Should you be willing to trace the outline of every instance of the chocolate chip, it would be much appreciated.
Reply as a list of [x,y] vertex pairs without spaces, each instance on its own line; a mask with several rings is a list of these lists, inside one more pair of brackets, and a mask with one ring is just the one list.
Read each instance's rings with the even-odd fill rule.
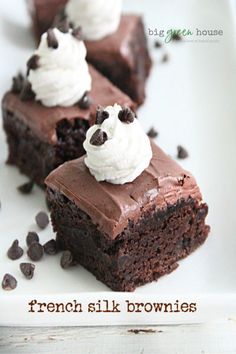
[[57,27],[60,31],[64,33],[68,33],[70,28],[70,24],[67,18],[65,18],[59,22],[57,26]]
[[24,80],[25,80],[23,75],[20,72],[17,76],[13,77],[12,85],[11,90],[13,93],[18,94],[22,91],[24,84]]
[[182,159],[184,159],[188,157],[188,152],[183,146],[179,145],[177,147],[177,158]]
[[28,247],[33,243],[35,242],[39,243],[40,239],[39,241],[39,237],[37,233],[35,232],[28,232],[28,234],[26,238],[26,243]]
[[163,62],[163,63],[168,61],[169,59],[168,53],[167,55],[166,52],[163,56],[161,61]]
[[72,35],[78,40],[82,40],[84,39],[83,36],[82,28],[80,26],[78,27],[74,29],[73,28]]
[[32,90],[32,89],[31,85],[29,81],[25,81],[22,89],[20,95],[20,99],[23,101],[33,100],[35,98],[35,94]]
[[172,34],[172,35],[171,39],[175,41],[181,41],[182,39],[181,35],[179,33],[175,32]]
[[79,100],[78,104],[81,109],[87,109],[91,106],[92,102],[92,101],[88,93],[89,92],[85,92],[81,99]]
[[156,40],[154,43],[154,47],[157,48],[158,48],[162,47],[162,43],[160,41]]
[[34,274],[35,266],[34,264],[30,263],[20,263],[20,269],[21,271],[27,279],[32,279]]
[[149,137],[154,139],[155,138],[158,136],[158,132],[156,131],[154,127],[151,127],[147,133],[147,134]]
[[73,258],[72,253],[68,250],[67,250],[63,252],[61,257],[60,264],[63,269],[67,269],[68,268],[72,265],[73,265]]
[[58,43],[58,42],[53,29],[49,29],[47,32],[47,43],[49,48],[57,49],[59,44]]
[[103,107],[99,106],[97,109],[96,116],[95,124],[101,125],[105,119],[109,118],[109,113],[106,111],[105,111]]
[[17,281],[12,275],[7,273],[7,274],[4,275],[2,282],[2,288],[5,290],[11,290],[15,289],[17,285]]
[[119,117],[120,121],[128,124],[133,122],[135,118],[135,116],[134,111],[133,113],[129,107],[122,107],[122,111],[121,109],[118,114],[118,119]]
[[39,228],[44,229],[46,228],[49,223],[49,219],[47,214],[45,212],[41,211],[36,215],[35,219],[36,221],[36,222],[39,227]]
[[28,251],[27,252],[28,257],[33,261],[38,261],[42,258],[44,251],[43,247],[40,243],[36,242],[33,242],[29,247]]
[[44,252],[49,255],[55,255],[57,252],[57,247],[56,240],[52,239],[50,240],[44,244]]
[[99,146],[103,145],[108,138],[106,132],[102,131],[101,129],[97,129],[93,135],[92,136],[90,140],[90,143],[95,146]]
[[34,55],[28,60],[27,65],[27,75],[28,75],[30,70],[34,70],[38,68],[39,66],[39,61],[40,57],[38,55]]
[[20,258],[23,254],[23,249],[19,246],[19,242],[16,238],[12,244],[7,253],[9,259],[10,258],[12,260],[16,260]]
[[29,181],[29,182],[23,184],[17,187],[18,191],[22,193],[23,194],[30,194],[34,185],[34,182],[33,181]]

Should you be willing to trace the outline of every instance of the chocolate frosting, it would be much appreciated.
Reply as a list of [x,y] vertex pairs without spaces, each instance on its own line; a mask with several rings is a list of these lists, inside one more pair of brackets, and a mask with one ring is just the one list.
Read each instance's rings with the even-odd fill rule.
[[93,222],[101,232],[105,233],[109,238],[114,239],[128,224],[129,220],[136,221],[140,218],[141,214],[154,206],[158,209],[163,209],[169,204],[173,204],[182,198],[186,199],[190,197],[197,199],[200,202],[202,198],[200,191],[193,176],[181,167],[152,142],[153,156],[149,166],[145,171],[131,183],[120,185],[116,185],[105,182],[97,182],[95,178],[91,175],[84,163],[84,157],[65,163],[49,174],[45,182],[47,186],[58,192],[63,194],[77,205],[82,210],[89,215]]
[[87,49],[87,57],[88,61],[94,62],[95,60],[102,61],[102,57],[107,61],[114,62],[116,53],[120,54],[121,51],[122,56],[129,64],[131,68],[134,66],[134,58],[129,48],[129,43],[134,31],[137,27],[137,23],[140,21],[141,17],[137,15],[122,15],[119,26],[116,32],[103,38],[103,39],[95,41],[84,41]]
[[23,102],[18,95],[8,91],[3,98],[2,105],[4,110],[8,110],[14,113],[15,116],[24,121],[24,123],[28,126],[43,140],[51,144],[55,144],[57,141],[56,130],[56,126],[59,121],[65,118],[72,121],[75,118],[79,118],[89,120],[92,125],[95,119],[96,109],[98,105],[106,106],[118,103],[121,105],[126,105],[135,110],[136,106],[130,98],[116,87],[113,84],[90,65],[89,69],[92,79],[92,86],[91,91],[89,94],[92,100],[92,104],[89,109],[81,109],[78,104],[70,107],[44,107],[41,103],[34,100]]

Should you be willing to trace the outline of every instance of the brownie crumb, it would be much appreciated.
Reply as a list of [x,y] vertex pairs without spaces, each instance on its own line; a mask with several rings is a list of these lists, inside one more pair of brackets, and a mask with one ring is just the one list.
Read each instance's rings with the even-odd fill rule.
[[39,237],[37,233],[32,231],[33,232],[28,232],[28,234],[26,238],[26,243],[28,247],[33,243],[35,242],[38,243],[40,242]]
[[63,269],[66,269],[73,265],[73,258],[72,253],[68,250],[67,250],[63,252],[61,257],[60,264]]
[[82,29],[80,26],[76,28],[72,31],[72,35],[78,40],[83,40],[83,34]]
[[31,263],[20,263],[20,269],[24,276],[28,279],[32,279],[34,275],[35,265]]
[[101,125],[102,124],[104,120],[109,118],[109,113],[106,111],[105,111],[103,107],[99,106],[97,109],[96,116],[95,124]]
[[12,244],[7,253],[8,258],[10,258],[12,260],[16,260],[20,258],[23,254],[24,253],[23,249],[19,246],[19,242],[16,238]]
[[35,98],[35,94],[32,90],[32,87],[29,81],[26,80],[24,83],[23,87],[20,94],[20,98],[22,101],[26,101],[33,100]]
[[[156,333],[156,330],[150,329],[132,329],[128,330],[128,332],[136,334],[143,333]],[[161,332],[163,331],[159,331],[157,332]]]
[[36,70],[39,66],[39,59],[40,59],[39,55],[33,55],[27,62],[27,75],[28,75],[30,70]]
[[12,290],[16,288],[17,284],[17,280],[12,275],[7,273],[7,274],[4,275],[2,282],[2,288],[5,290]]
[[181,41],[182,39],[181,35],[179,34],[180,33],[174,32],[171,38],[172,40],[177,41]]
[[24,77],[20,72],[17,76],[13,77],[12,82],[11,92],[17,94],[19,94],[22,90],[24,85],[24,81],[25,81]]
[[153,139],[157,137],[158,135],[158,133],[154,127],[151,127],[147,133],[148,136]]
[[135,114],[133,113],[129,107],[122,107],[122,110],[118,113],[118,117],[120,120],[120,121],[128,124],[133,122],[135,118]]
[[78,104],[81,109],[87,109],[91,106],[92,102],[92,101],[88,93],[89,92],[85,92],[81,99],[79,100]]
[[168,61],[169,61],[169,57],[167,53],[165,53],[162,58],[161,60],[163,64],[164,63]]
[[154,47],[157,48],[161,48],[162,47],[162,43],[160,41],[156,40],[154,43]]
[[180,159],[184,159],[188,157],[189,156],[188,152],[183,146],[179,145],[177,147],[177,158]]
[[90,143],[95,146],[100,146],[104,144],[107,140],[108,138],[106,132],[102,131],[101,129],[97,129],[93,135],[92,136],[90,140]]
[[28,251],[27,252],[28,257],[33,261],[39,261],[42,257],[44,252],[44,248],[43,247],[40,243],[36,242],[33,242],[29,247]]
[[36,222],[39,227],[39,228],[44,229],[46,228],[49,223],[49,219],[47,214],[45,212],[41,211],[36,215],[35,219],[36,221]]
[[44,249],[44,252],[49,255],[55,255],[57,252],[57,247],[56,240],[54,239],[52,239],[50,240],[43,245]]
[[30,182],[27,182],[17,187],[18,191],[23,194],[30,194],[33,188],[34,184],[34,182],[32,181],[28,181]]
[[58,43],[58,42],[53,29],[49,29],[47,32],[47,43],[49,48],[57,49],[59,44]]

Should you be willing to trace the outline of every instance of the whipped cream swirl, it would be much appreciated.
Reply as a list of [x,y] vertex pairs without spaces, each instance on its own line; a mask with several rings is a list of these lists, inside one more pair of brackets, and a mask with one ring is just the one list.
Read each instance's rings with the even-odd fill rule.
[[84,38],[88,40],[99,40],[115,32],[119,26],[121,13],[122,0],[69,0],[65,8],[65,12],[68,17],[69,22],[73,23],[74,27],[80,26],[82,27]]
[[85,58],[87,53],[84,43],[73,36],[71,30],[65,34],[54,28],[53,30],[53,39],[56,44],[54,47],[49,45],[48,33],[44,33],[41,38],[40,45],[34,54],[38,57],[38,67],[30,70],[29,71],[28,79],[31,84],[32,89],[36,96],[36,100],[41,101],[43,105],[49,107],[58,106],[70,106],[76,103],[82,98],[85,93],[91,89],[91,78]]
[[[91,174],[95,177],[97,181],[106,181],[115,184],[122,184],[131,182],[143,172],[149,165],[152,155],[152,151],[149,138],[144,132],[139,122],[136,118],[128,124],[119,120],[119,112],[123,109],[117,103],[113,106],[109,106],[104,109],[109,115],[102,123],[93,125],[87,132],[85,141],[83,145],[87,153],[84,162],[89,169]],[[94,137],[98,131],[102,131],[106,138],[101,144],[92,144]]]

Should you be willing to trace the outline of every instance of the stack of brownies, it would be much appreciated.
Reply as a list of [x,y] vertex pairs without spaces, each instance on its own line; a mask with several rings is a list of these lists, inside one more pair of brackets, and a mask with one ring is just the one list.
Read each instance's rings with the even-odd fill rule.
[[149,139],[142,129],[135,112],[145,99],[145,84],[151,68],[151,62],[142,18],[137,15],[121,15],[122,0],[30,0],[28,4],[32,16],[35,35],[39,45],[27,62],[26,74],[14,76],[11,90],[5,94],[2,101],[3,119],[9,150],[8,163],[15,165],[34,182],[45,189],[51,209],[51,218],[59,248],[70,251],[75,261],[81,264],[112,289],[120,291],[133,291],[137,286],[150,282],[175,269],[178,261],[189,254],[204,242],[209,232],[205,220],[208,210],[193,176],[184,170]]

